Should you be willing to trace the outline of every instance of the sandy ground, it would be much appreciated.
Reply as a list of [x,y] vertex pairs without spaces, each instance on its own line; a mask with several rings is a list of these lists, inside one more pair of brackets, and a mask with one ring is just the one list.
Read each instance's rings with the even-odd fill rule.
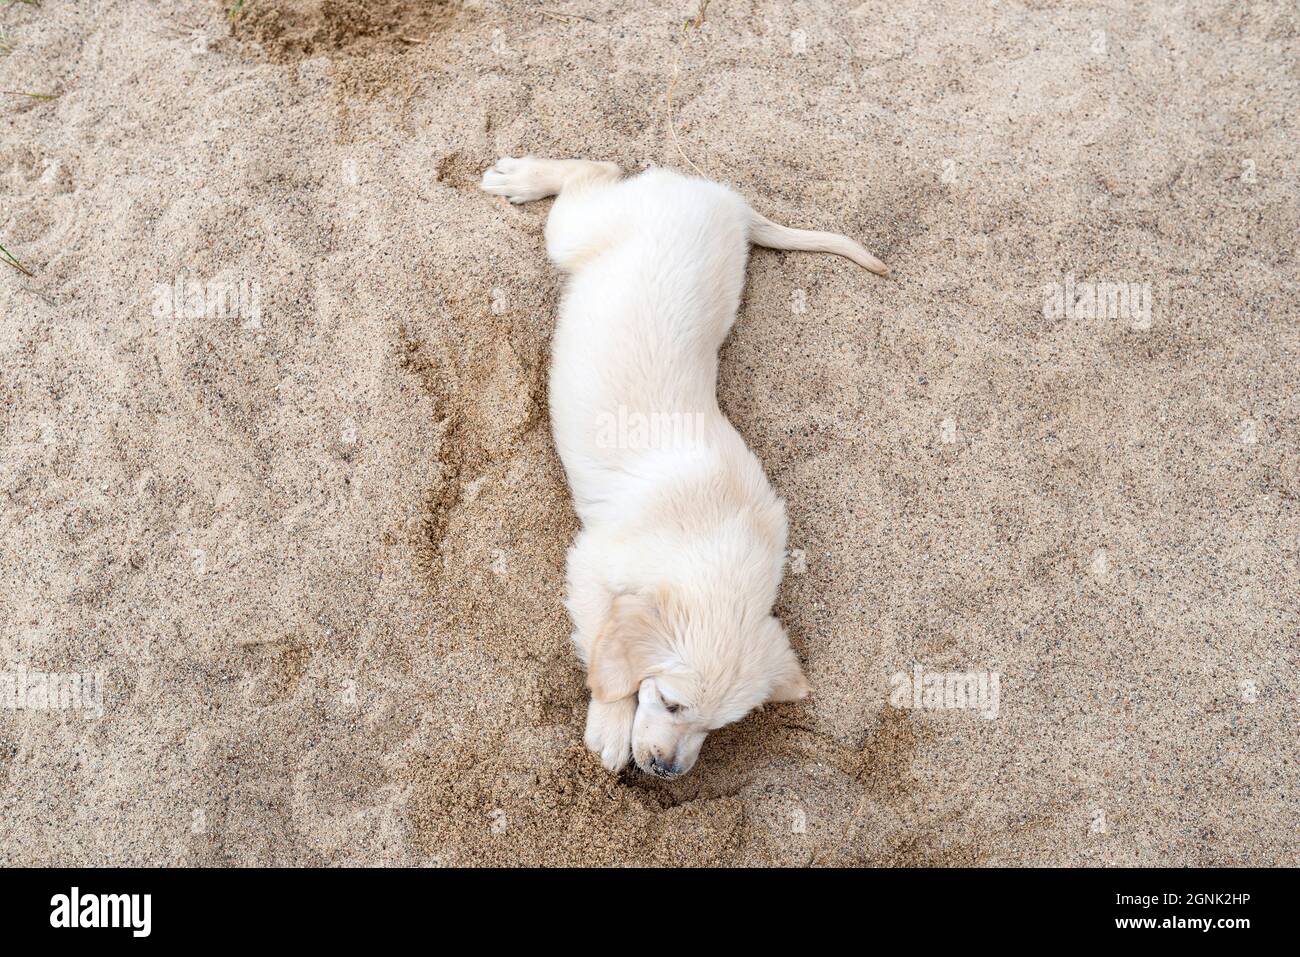
[[[0,129],[0,241],[33,275],[0,263],[0,666],[9,675],[87,675],[79,710],[14,698],[0,713],[0,862],[122,864],[1297,864],[1297,306],[1299,18],[1289,3],[735,2],[696,4],[247,0],[232,17],[219,2],[44,2],[0,9]],[[499,155],[529,153],[690,167],[731,183],[771,218],[852,233],[896,269],[886,282],[831,257],[758,251],[721,373],[720,399],[790,505],[792,557],[778,607],[815,689],[808,702],[771,707],[711,737],[696,771],[675,783],[606,774],[580,745],[585,695],[559,596],[564,551],[577,526],[547,428],[545,366],[559,283],[542,252],[546,202],[518,209],[476,191],[477,175]],[[998,713],[890,704],[892,675],[978,672],[1001,682]],[[1151,311],[1053,313],[1047,286],[1137,283]]]

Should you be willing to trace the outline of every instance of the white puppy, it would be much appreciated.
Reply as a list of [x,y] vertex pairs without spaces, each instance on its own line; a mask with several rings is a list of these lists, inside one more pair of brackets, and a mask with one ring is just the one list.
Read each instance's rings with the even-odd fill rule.
[[558,194],[546,225],[547,252],[570,277],[554,335],[549,398],[554,435],[583,526],[568,555],[566,604],[575,626],[573,641],[592,692],[584,741],[615,772],[633,756],[641,770],[670,779],[691,769],[708,732],[737,720],[764,702],[800,699],[809,689],[783,627],[770,613],[782,574],[786,541],[786,513],[757,460],[716,405],[717,352],[733,324],[741,296],[749,244],[840,253],[878,274],[888,270],[862,247],[841,235],[784,228],[754,213],[738,195],[721,185],[656,168],[624,180],[615,164],[588,161],[503,158],[483,175],[482,189],[518,204]]

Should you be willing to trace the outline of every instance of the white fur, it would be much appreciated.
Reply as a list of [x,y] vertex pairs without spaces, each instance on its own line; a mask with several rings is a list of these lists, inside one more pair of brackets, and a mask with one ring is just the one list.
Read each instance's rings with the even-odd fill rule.
[[707,732],[737,720],[764,701],[800,699],[808,689],[783,628],[770,614],[782,574],[786,536],[785,507],[770,486],[760,464],[716,405],[718,350],[734,322],[742,291],[749,243],[837,252],[881,273],[885,268],[863,248],[839,235],[788,229],[754,214],[740,197],[723,186],[656,168],[624,180],[613,164],[582,161],[503,158],[483,176],[482,188],[517,203],[559,194],[546,225],[547,253],[570,277],[555,330],[550,383],[551,422],[582,526],[568,556],[566,603],[575,627],[573,642],[593,690],[584,740],[609,769],[620,770],[632,756],[643,770],[670,778],[691,769]]

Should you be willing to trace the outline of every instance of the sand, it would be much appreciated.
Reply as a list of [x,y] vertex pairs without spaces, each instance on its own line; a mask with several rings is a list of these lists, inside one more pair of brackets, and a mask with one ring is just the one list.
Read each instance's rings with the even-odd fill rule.
[[[0,89],[53,96],[0,95],[0,241],[33,275],[0,263],[0,670],[103,676],[101,707],[0,709],[0,864],[1296,865],[1297,449],[1298,20],[1288,4],[798,3],[670,4],[267,0],[85,3],[46,0],[0,9]],[[585,693],[560,600],[563,554],[577,526],[547,427],[546,356],[560,285],[541,248],[547,203],[515,208],[474,188],[495,157],[528,153],[677,166],[729,182],[774,220],[853,234],[895,269],[885,281],[830,256],[756,251],[738,324],[722,355],[720,401],[788,501],[793,553],[778,605],[815,692],[711,735],[696,771],[674,783],[605,773],[580,745]],[[972,671],[1001,683],[998,711],[891,705],[892,680]],[[1045,287],[1134,282],[1151,311],[1053,313]]]

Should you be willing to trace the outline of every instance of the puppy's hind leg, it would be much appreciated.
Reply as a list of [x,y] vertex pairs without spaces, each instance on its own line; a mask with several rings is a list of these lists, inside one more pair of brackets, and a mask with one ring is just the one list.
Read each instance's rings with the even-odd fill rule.
[[609,210],[603,209],[604,188],[617,183],[622,172],[614,163],[579,160],[514,159],[503,158],[483,175],[482,187],[485,191],[503,196],[517,204],[556,194],[558,198],[549,215],[546,228],[547,251],[553,261],[563,270],[573,272],[593,254],[609,244],[613,224]]
[[611,772],[619,772],[630,761],[632,734],[638,700],[635,695],[630,697],[607,703],[594,700],[590,702],[584,739],[587,748],[599,756],[604,767]]
[[519,204],[559,194],[569,187],[587,182],[608,181],[619,178],[621,172],[616,164],[583,160],[557,160],[529,157],[519,158],[503,157],[491,168],[485,172],[481,184],[484,191],[507,198],[512,203]]

